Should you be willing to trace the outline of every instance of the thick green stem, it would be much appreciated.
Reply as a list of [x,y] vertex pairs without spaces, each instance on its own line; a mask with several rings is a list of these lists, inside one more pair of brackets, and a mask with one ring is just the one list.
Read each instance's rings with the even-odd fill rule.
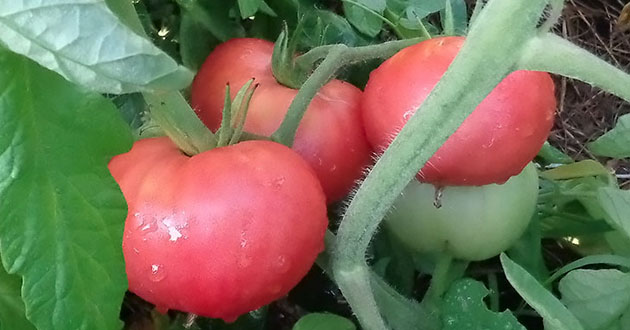
[[525,47],[518,64],[518,69],[545,71],[580,80],[602,89],[630,102],[630,75],[617,68],[574,44],[553,34],[544,34],[529,41]]
[[283,121],[277,131],[273,133],[272,138],[277,141],[290,147],[293,143],[298,126],[305,113],[308,106],[321,87],[329,81],[340,67],[341,57],[347,46],[343,45],[336,45],[330,52],[323,62],[317,68],[309,78],[305,82],[292,102]]
[[[369,269],[371,287],[375,296],[375,300],[379,309],[383,310],[388,325],[395,330],[405,330],[417,328],[418,324],[423,324],[423,330],[440,330],[440,321],[438,315],[434,313],[429,309],[422,306],[414,300],[404,297],[388,284],[379,276],[373,271]],[[331,262],[332,257],[329,252],[336,241],[335,235],[328,229],[325,238],[326,248],[317,258],[316,263],[330,278],[334,280]]]
[[450,276],[449,278],[450,269],[453,263],[453,257],[447,254],[440,255],[432,275],[431,283],[429,288],[425,296],[425,301],[435,304],[440,298],[447,288],[448,288],[449,284]]
[[214,135],[199,119],[183,97],[179,92],[168,92],[166,93],[143,93],[144,97],[150,108],[152,117],[181,150],[190,156],[210,149],[217,145]]
[[416,38],[404,40],[388,42],[383,44],[351,48],[341,44],[335,45],[329,45],[316,48],[310,51],[296,59],[297,66],[303,68],[310,68],[323,57],[324,59],[321,63],[303,84],[290,106],[284,119],[280,126],[272,136],[274,140],[291,147],[293,143],[298,126],[305,113],[308,106],[321,87],[325,84],[332,78],[339,68],[351,64],[375,58],[385,58],[391,56],[400,50],[404,48],[424,40],[424,38]]
[[[365,254],[369,244],[382,219],[405,186],[433,154],[495,86],[512,71],[522,46],[534,36],[536,25],[547,3],[543,0],[517,1],[491,0],[479,15],[478,22],[472,28],[463,48],[441,80],[417,112],[408,122],[376,164],[357,192],[349,206],[339,229],[333,264],[335,278],[362,325],[367,330],[382,329],[382,323],[370,323],[379,312],[375,306],[373,294],[370,290],[370,279],[366,271]],[[508,39],[504,36],[507,30],[512,31]]]

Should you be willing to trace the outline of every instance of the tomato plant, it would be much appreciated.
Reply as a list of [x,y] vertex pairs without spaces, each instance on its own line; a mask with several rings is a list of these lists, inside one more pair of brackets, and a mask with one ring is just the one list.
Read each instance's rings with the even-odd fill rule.
[[[330,202],[340,200],[348,193],[371,159],[370,150],[365,135],[359,112],[359,104],[362,93],[359,89],[348,83],[338,80],[332,80],[324,86],[313,99],[304,116],[297,131],[293,147],[314,169]],[[269,137],[280,125],[291,103],[298,91],[284,86],[277,82],[273,75],[271,66],[273,49],[273,43],[265,40],[251,39],[233,39],[218,46],[207,58],[193,82],[191,101],[196,113],[209,128],[216,132],[221,122],[225,85],[240,86],[253,77],[259,87],[252,98],[244,129],[249,132]]]
[[[124,329],[286,330],[308,327],[378,330],[540,329],[630,329],[630,198],[628,188],[629,123],[630,77],[624,70],[630,62],[630,43],[623,31],[627,10],[619,0],[569,1],[565,11],[562,0],[443,0],[421,1],[393,0],[144,0],[130,1],[41,0],[35,1],[0,1],[0,284],[0,329],[107,330]],[[558,75],[559,118],[553,136],[534,159],[541,178],[537,187],[529,164],[550,130],[555,104],[550,74]],[[415,254],[386,230],[399,223],[395,233],[422,254]],[[432,205],[437,185],[442,193],[440,209]],[[507,253],[481,262],[469,263],[495,254],[511,244]],[[532,212],[537,212],[524,234],[520,234]],[[564,12],[561,33],[555,27]]]
[[[418,173],[418,180],[444,186],[479,185],[505,182],[508,178],[521,172],[525,165],[534,158],[546,140],[552,126],[556,104],[553,82],[548,73],[528,71],[515,71],[506,77],[477,107],[473,112]],[[464,37],[443,37],[428,40],[402,50],[371,73],[362,102],[362,113],[368,139],[375,149],[384,150],[396,132],[400,130],[423,102],[446,71],[464,43]]]
[[423,253],[445,253],[464,260],[482,260],[495,256],[508,248],[522,235],[535,211],[538,194],[538,175],[534,165],[530,163],[520,174],[512,177],[503,184],[491,184],[483,186],[446,186],[441,193],[439,208],[433,205],[435,198],[435,187],[431,184],[423,183],[413,180],[405,189],[394,205],[392,211],[386,218],[388,228],[408,246],[415,251]]
[[315,175],[306,163],[291,150],[277,143],[262,141],[251,141],[207,151],[191,157],[182,154],[176,146],[166,138],[152,138],[136,142],[130,152],[115,157],[108,166],[121,188],[129,207],[123,239],[123,247],[130,290],[162,309],[174,309],[232,321],[242,314],[258,308],[286,294],[309,271],[318,253],[324,249],[323,239],[327,224],[325,198]]

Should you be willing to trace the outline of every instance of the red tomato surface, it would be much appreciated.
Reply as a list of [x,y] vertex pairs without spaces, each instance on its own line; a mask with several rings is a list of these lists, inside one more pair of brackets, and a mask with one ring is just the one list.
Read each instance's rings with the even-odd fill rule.
[[[432,157],[418,174],[419,181],[445,186],[480,185],[504,182],[510,177],[519,173],[535,156],[548,136],[553,123],[556,104],[553,81],[548,73],[529,71],[516,71],[507,76],[479,105],[460,127]],[[386,61],[378,68],[372,72],[364,92],[362,107],[363,120],[369,141],[375,149],[382,151],[423,102],[448,68],[465,41],[463,37],[443,37],[428,40],[404,49]]]
[[130,152],[114,157],[109,165],[110,171],[119,184],[128,204],[128,212],[123,239],[123,247],[130,290],[161,309],[174,309],[231,321],[240,315],[260,307],[283,296],[300,281],[310,268],[319,252],[323,250],[327,219],[325,197],[318,181],[311,168],[295,153],[283,145],[266,141],[250,141],[201,153],[192,157],[184,156],[168,138],[152,138],[136,142]]
[[[322,185],[329,202],[340,200],[350,191],[355,181],[361,177],[364,169],[371,161],[371,150],[366,139],[360,116],[360,99],[362,94],[359,89],[348,83],[337,80],[332,80],[322,88],[312,101],[297,131],[293,149],[303,157],[315,171]],[[269,137],[280,125],[291,103],[298,91],[279,84],[272,74],[271,63],[273,44],[263,39],[233,39],[218,46],[208,57],[194,80],[192,87],[192,104],[199,117],[211,130],[216,131],[219,127],[221,122],[226,83],[230,84],[232,97],[250,78],[255,78],[259,86],[253,96],[244,128],[248,132]]]

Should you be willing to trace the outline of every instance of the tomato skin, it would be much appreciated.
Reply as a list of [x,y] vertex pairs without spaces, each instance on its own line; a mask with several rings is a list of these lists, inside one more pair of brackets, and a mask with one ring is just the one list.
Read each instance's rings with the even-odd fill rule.
[[[305,159],[315,171],[330,202],[338,201],[348,194],[354,184],[363,174],[363,170],[371,161],[371,150],[367,141],[359,112],[362,92],[351,84],[337,80],[333,80],[322,87],[309,106],[296,133],[293,149]],[[271,67],[273,43],[262,39],[241,38],[230,40],[218,46],[208,57],[195,78],[192,87],[191,103],[199,117],[211,130],[215,131],[220,127],[226,82],[231,85],[231,96],[234,97],[239,88],[253,77],[259,85],[253,96],[244,128],[248,132],[269,137],[280,125],[291,103],[298,91],[279,84],[274,78]]]
[[[505,182],[508,178],[519,173],[535,156],[547,138],[552,127],[556,105],[553,82],[548,73],[529,71],[516,71],[507,76],[477,107],[458,129],[433,156],[418,175],[418,180],[443,186],[480,185]],[[404,49],[386,61],[371,74],[365,89],[362,104],[362,115],[368,139],[373,148],[382,151],[426,98],[444,73],[464,43],[464,37],[442,37],[428,40]]]
[[201,153],[192,157],[184,156],[168,138],[152,138],[136,142],[131,151],[113,158],[109,165],[110,171],[119,184],[128,204],[128,212],[123,239],[123,247],[130,290],[161,309],[175,309],[233,322],[240,315],[260,307],[285,295],[309,270],[319,252],[323,250],[327,219],[325,197],[318,181],[312,170],[298,155],[285,146],[267,141],[250,141]]
[[413,180],[405,189],[392,208],[392,212],[386,219],[387,227],[408,246],[415,251],[423,253],[436,253],[445,252],[456,258],[474,261],[483,260],[495,256],[510,247],[523,233],[527,227],[535,210],[538,194],[538,176],[534,165],[530,163],[521,173],[511,178],[504,184],[493,184],[482,186],[453,186],[445,187],[442,193],[440,209],[434,206],[435,187],[431,184],[423,183]]

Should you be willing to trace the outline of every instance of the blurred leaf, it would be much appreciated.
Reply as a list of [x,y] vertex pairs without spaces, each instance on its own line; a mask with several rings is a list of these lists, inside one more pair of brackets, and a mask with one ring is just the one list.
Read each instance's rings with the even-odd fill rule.
[[630,303],[630,276],[617,270],[612,269],[596,270],[578,269],[567,274],[559,283],[559,290],[562,295],[562,300],[571,312],[577,317],[587,330],[606,329],[625,312],[628,310]]
[[349,320],[343,317],[334,314],[324,313],[312,313],[304,316],[294,325],[293,330],[356,330],[355,325]]
[[594,155],[616,158],[625,158],[630,157],[630,114],[627,114],[620,117],[615,127],[594,141],[588,144],[588,148]]
[[450,35],[464,35],[467,29],[468,20],[467,13],[467,9],[466,5],[465,0],[445,0],[445,8],[441,12],[442,27],[445,34]]
[[531,275],[524,269],[513,261],[503,253],[500,256],[501,263],[508,281],[527,303],[542,316],[546,324],[555,330],[584,330],[581,324],[571,312],[550,292],[546,289]]
[[224,0],[220,1],[181,0],[176,0],[183,10],[187,12],[191,18],[210,32],[219,40],[223,42],[232,38],[245,37],[245,30],[237,19],[230,17],[230,10],[234,7],[230,5],[233,1]]
[[134,140],[137,140],[141,137],[148,137],[142,131],[147,128],[145,126],[149,118],[148,106],[141,93],[133,93],[131,94],[125,94],[116,96],[111,99],[120,112],[123,118],[131,128],[134,135]]
[[624,233],[626,237],[630,237],[630,212],[630,191],[613,188],[599,188],[597,192],[598,201],[604,212],[604,218],[610,225]]
[[444,9],[446,5],[446,0],[387,0],[387,8],[399,16],[404,16],[408,19],[416,20],[418,19],[422,19],[429,15],[440,11]]
[[482,283],[469,278],[465,278],[454,282],[446,293],[442,305],[442,311],[443,329],[448,330],[527,330],[517,320],[515,316],[509,311],[498,313],[493,312],[488,309],[483,300],[488,295],[489,291]]
[[8,272],[23,276],[22,292],[28,317],[39,329],[119,329],[121,325],[118,319],[120,307],[127,284],[121,247],[124,222],[127,211],[126,204],[118,186],[106,167],[111,157],[129,149],[132,141],[129,129],[112,103],[100,95],[77,87],[56,74],[23,57],[0,49],[0,66],[3,70],[0,80],[0,176],[0,247],[2,260]]
[[383,22],[382,18],[386,5],[386,0],[342,0],[345,15],[348,21],[359,31],[371,37],[378,35],[380,33]]
[[256,13],[260,7],[263,1],[261,0],[237,0],[239,9],[241,16],[241,18],[245,19],[256,14]]
[[183,88],[189,84],[192,78],[192,73],[184,67],[178,66],[176,62],[146,39],[135,33],[118,19],[106,5],[104,1],[66,0],[44,0],[35,2],[0,1],[0,41],[4,42],[12,51],[28,56],[42,65],[61,74],[68,80],[99,92],[117,94],[147,90],[175,90]]
[[542,147],[537,156],[549,164],[556,164],[558,163],[563,164],[567,164],[575,162],[571,157],[567,155],[558,149],[552,146],[547,142],[545,142]]
[[22,282],[19,276],[8,274],[4,268],[0,265],[0,329],[35,330],[35,326],[26,319],[24,303],[22,299],[20,290]]
[[586,160],[578,162],[564,165],[548,170],[542,172],[541,176],[550,180],[561,180],[584,177],[591,176],[611,176],[611,171],[598,162],[593,160]]
[[543,257],[541,239],[542,241],[541,233],[540,222],[537,216],[535,214],[533,218],[524,234],[512,245],[508,251],[510,258],[530,272],[537,280],[541,281],[547,278],[549,273],[544,261]]
[[368,44],[367,40],[357,33],[346,19],[332,12],[325,10],[313,9],[304,13],[304,28],[299,41],[302,48],[310,49],[321,45],[341,43],[351,46],[358,46]]
[[194,71],[197,72],[215,45],[220,42],[210,33],[194,20],[188,12],[182,13],[179,38],[180,52],[183,64]]

